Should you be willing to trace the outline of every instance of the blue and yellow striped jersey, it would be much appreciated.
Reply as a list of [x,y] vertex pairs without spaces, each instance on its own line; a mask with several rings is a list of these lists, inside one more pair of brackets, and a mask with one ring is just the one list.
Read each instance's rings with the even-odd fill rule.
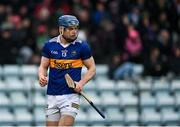
[[72,89],[68,88],[68,86],[65,80],[64,75],[67,73],[71,76],[74,81],[79,81],[81,78],[81,71],[83,64],[83,62],[82,61],[87,59],[91,57],[91,51],[87,43],[82,41],[77,40],[71,43],[67,46],[66,47],[62,45],[59,41],[60,41],[60,36],[56,36],[58,37],[53,38],[46,43],[45,44],[42,50],[42,56],[43,56],[49,59],[50,64],[49,69],[49,78],[47,92],[48,95],[60,95],[74,93],[74,92]]

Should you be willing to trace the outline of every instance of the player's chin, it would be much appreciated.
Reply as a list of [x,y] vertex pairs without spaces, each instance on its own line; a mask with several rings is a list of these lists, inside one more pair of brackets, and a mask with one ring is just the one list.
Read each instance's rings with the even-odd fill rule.
[[77,39],[77,36],[72,36],[69,38],[73,41]]
[[69,38],[65,40],[70,43],[75,41],[77,39],[75,38]]

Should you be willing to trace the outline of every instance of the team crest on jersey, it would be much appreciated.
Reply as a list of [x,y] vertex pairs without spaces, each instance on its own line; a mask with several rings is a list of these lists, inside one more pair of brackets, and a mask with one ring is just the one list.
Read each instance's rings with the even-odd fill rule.
[[62,57],[66,57],[67,55],[68,50],[61,50],[62,54]]
[[76,56],[77,52],[75,50],[71,52],[72,56]]

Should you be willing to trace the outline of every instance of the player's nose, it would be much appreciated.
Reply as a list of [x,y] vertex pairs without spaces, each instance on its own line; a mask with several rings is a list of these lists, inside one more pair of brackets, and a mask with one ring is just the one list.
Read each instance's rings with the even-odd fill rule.
[[73,30],[72,31],[72,35],[76,35],[78,31],[75,29]]

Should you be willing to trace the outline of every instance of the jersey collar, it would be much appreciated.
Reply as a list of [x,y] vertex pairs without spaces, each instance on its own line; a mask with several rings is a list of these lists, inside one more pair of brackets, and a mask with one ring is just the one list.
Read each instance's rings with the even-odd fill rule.
[[64,47],[68,47],[70,44],[75,44],[75,43],[77,39],[74,41],[68,44],[62,44],[60,40],[60,36],[61,36],[60,34],[57,38],[57,43],[58,43]]

